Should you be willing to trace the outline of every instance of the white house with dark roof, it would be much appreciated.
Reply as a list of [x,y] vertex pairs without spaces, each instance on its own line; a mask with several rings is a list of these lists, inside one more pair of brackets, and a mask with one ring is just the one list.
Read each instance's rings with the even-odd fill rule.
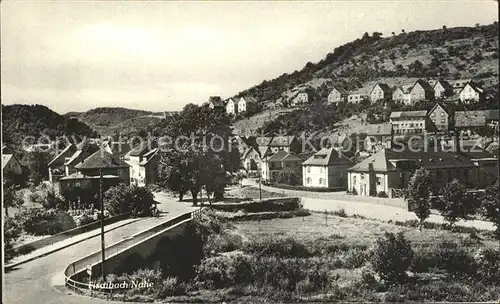
[[428,113],[429,120],[434,124],[436,130],[442,132],[446,132],[449,130],[451,123],[452,118],[450,111],[443,104],[437,103],[434,106]]
[[471,82],[469,82],[460,90],[459,94],[459,98],[462,103],[480,102],[484,100],[485,96],[484,90]]
[[360,103],[364,101],[369,101],[370,97],[370,95],[365,88],[361,88],[349,93],[348,98],[348,103],[356,103],[356,104]]
[[229,98],[226,103],[225,108],[226,106],[226,113],[234,115],[238,113],[238,104],[233,98]]
[[434,91],[434,95],[436,99],[439,99],[448,97],[453,95],[453,86],[447,81],[443,79],[436,81],[433,87]]
[[135,184],[139,186],[144,186],[149,184],[153,184],[156,180],[157,166],[159,158],[158,149],[150,144],[142,143],[132,149],[127,153],[123,156],[123,161],[130,166],[130,183]]
[[341,150],[337,151],[333,148],[323,148],[302,163],[302,173],[303,185],[307,187],[338,188],[347,188],[347,169],[352,166],[353,162],[342,154]]
[[220,96],[210,96],[208,102],[209,106],[211,109],[218,108],[224,108],[224,103],[221,98]]
[[281,150],[276,153],[261,159],[261,177],[263,181],[268,181],[273,182],[277,180],[279,176],[279,174],[285,170],[289,170],[293,172],[299,177],[301,173],[301,165],[302,160],[296,155],[292,153],[289,153],[283,150]]
[[61,177],[65,176],[65,164],[66,160],[70,158],[74,155],[78,148],[73,144],[70,143],[48,163],[49,179],[50,182],[57,182]]
[[375,102],[382,100],[391,100],[392,98],[392,90],[387,84],[383,83],[377,83],[372,89],[370,93],[370,99],[372,103]]
[[346,102],[349,94],[349,92],[343,88],[338,86],[334,87],[333,87],[331,92],[329,93],[328,98],[328,103],[332,104],[340,102]]
[[245,97],[241,97],[238,102],[237,109],[238,113],[246,112],[247,111],[251,109],[257,105],[257,101],[254,97],[248,96],[243,96]]

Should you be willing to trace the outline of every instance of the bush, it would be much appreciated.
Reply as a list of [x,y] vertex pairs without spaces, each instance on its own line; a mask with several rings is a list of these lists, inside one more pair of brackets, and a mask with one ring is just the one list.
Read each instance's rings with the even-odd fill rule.
[[339,209],[332,212],[333,215],[345,218],[348,217],[347,212],[346,214],[345,209],[341,208],[343,209]]
[[87,214],[83,214],[81,215],[73,217],[77,227],[80,227],[91,223],[96,221],[93,217],[92,215]]
[[4,246],[5,252],[13,248],[13,247],[20,235],[22,231],[22,230],[18,222],[12,218],[8,217],[6,217],[4,223]]
[[476,252],[474,259],[477,266],[477,272],[481,280],[490,283],[496,283],[500,282],[500,250],[490,249],[481,249]]
[[209,236],[207,240],[204,244],[203,249],[205,256],[215,255],[219,253],[233,251],[238,249],[242,247],[242,240],[241,236],[233,234],[223,233],[221,234],[213,234]]
[[404,238],[402,233],[395,235],[392,233],[386,232],[384,238],[379,238],[376,242],[375,248],[373,249],[371,261],[375,271],[379,274],[381,278],[391,283],[401,282],[402,280],[406,278],[406,272],[410,266],[412,261],[413,253],[410,242]]
[[113,215],[117,215],[123,213],[130,212],[135,216],[151,216],[151,208],[154,203],[154,196],[150,188],[133,185],[129,187],[123,184],[118,185],[110,188],[104,194],[104,207]]
[[163,298],[170,296],[177,296],[184,295],[186,292],[185,286],[176,278],[178,277],[168,277],[164,280],[163,280],[159,287],[154,289],[157,289],[156,297]]
[[310,253],[304,245],[291,237],[282,238],[270,237],[266,237],[264,238],[254,239],[244,245],[243,250],[246,252],[255,254],[258,256],[265,256],[288,257],[292,257],[296,258],[301,257],[306,257],[310,256]]
[[412,262],[412,270],[420,272],[426,272],[433,269],[439,269],[444,270],[453,275],[458,276],[471,276],[476,272],[474,260],[467,250],[457,243],[442,242],[435,246],[431,246],[426,248],[422,248],[415,253]]
[[377,196],[383,198],[387,198],[388,196],[386,192],[385,191],[381,191],[377,193]]
[[49,209],[51,210],[30,209],[16,215],[16,220],[20,222],[23,229],[26,233],[37,235],[50,235],[59,233],[76,227],[76,224],[72,217],[66,212],[59,210]]

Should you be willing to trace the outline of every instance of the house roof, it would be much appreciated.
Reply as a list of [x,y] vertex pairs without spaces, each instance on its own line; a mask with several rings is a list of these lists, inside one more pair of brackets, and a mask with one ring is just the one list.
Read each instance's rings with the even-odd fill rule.
[[9,161],[13,158],[15,159],[14,155],[12,154],[2,154],[2,170],[3,170]]
[[71,143],[68,145],[56,156],[46,165],[49,167],[51,167],[52,164],[59,159],[67,152],[71,149],[75,149],[76,151],[76,147],[72,144]]
[[427,115],[427,111],[423,110],[419,111],[405,111],[391,112],[390,118],[409,117],[424,117]]
[[[61,178],[61,180],[72,180],[91,179],[98,179],[101,177],[99,176],[93,176],[85,175],[80,172],[75,172],[67,176]],[[114,175],[103,175],[103,179],[119,179],[119,177]]]
[[366,133],[368,136],[381,135],[391,135],[392,133],[392,127],[390,123],[384,123],[382,124],[370,125],[369,124],[370,128]]
[[472,79],[460,79],[453,81],[453,84],[452,84],[454,88],[461,88],[463,87],[468,83],[472,82]]
[[342,87],[338,86],[334,86],[332,89],[333,90],[331,91],[336,90],[340,93],[343,94],[349,94],[349,92],[345,89]]
[[283,150],[280,150],[271,156],[266,160],[271,161],[282,161],[280,162],[287,161],[301,161],[301,159],[297,156],[291,153],[289,153]]
[[430,84],[426,81],[422,79],[418,79],[413,86],[412,89],[418,84],[425,90],[423,91],[430,92],[434,92],[434,90]]
[[344,157],[338,152],[332,148],[323,148],[303,162],[302,165],[319,166],[327,166],[339,164],[348,164],[352,162]]
[[148,142],[141,142],[141,143],[132,148],[128,153],[125,153],[129,156],[141,156],[150,151]]
[[428,113],[430,114],[436,109],[439,107],[441,107],[446,113],[450,114],[450,111],[444,104],[436,103],[433,107]]
[[294,136],[277,136],[272,138],[269,144],[270,147],[287,147],[297,138]]
[[239,101],[243,100],[242,99],[248,103],[257,103],[257,101],[254,97],[250,96],[243,96],[245,97],[241,97]]
[[487,117],[488,120],[494,120],[498,121],[499,119],[499,110],[497,109],[493,109],[495,110],[489,110],[489,115]]
[[258,152],[261,158],[262,157],[266,157],[270,152],[270,148],[267,146],[259,146],[258,148]]
[[445,151],[435,151],[431,150],[425,151],[413,151],[406,149],[403,151],[396,151],[389,149],[381,149],[381,150],[352,167],[348,169],[348,171],[369,172],[371,163],[373,166],[373,170],[381,172],[407,170],[409,169],[399,169],[393,164],[399,161],[414,161],[415,167],[432,168],[446,168],[469,167],[475,167],[469,156],[462,154]]
[[373,88],[371,91],[373,91],[378,85],[381,88],[384,93],[388,93],[388,94],[392,93],[392,88],[391,90],[390,86],[385,83],[377,83]]
[[459,93],[459,94],[468,86],[470,86],[475,92],[479,93],[483,93],[483,89],[474,84],[475,83],[470,82],[466,84],[461,88],[461,89]]
[[74,153],[73,154],[65,163],[65,165],[71,165],[76,162],[84,155],[83,151],[79,149]]
[[488,118],[492,115],[490,110],[477,110],[473,111],[455,111],[455,127],[478,127],[485,126]]
[[256,144],[259,146],[268,146],[272,139],[272,137],[257,137],[256,140]]
[[442,79],[435,82],[437,83],[434,84],[434,88],[439,84],[446,90],[452,90],[453,88],[453,86],[447,81]]
[[349,95],[369,95],[369,93],[370,89],[368,88],[359,88],[349,93]]
[[80,169],[90,169],[111,168],[117,168],[130,167],[125,162],[114,156],[110,153],[103,149],[97,151],[84,160],[80,163],[75,166],[75,168]]
[[224,106],[224,102],[222,101],[220,96],[210,96],[209,99],[209,103],[213,105],[215,107],[220,107]]
[[158,148],[155,148],[151,150],[142,156],[145,158],[141,161],[139,165],[143,166],[149,163],[155,157],[159,150]]

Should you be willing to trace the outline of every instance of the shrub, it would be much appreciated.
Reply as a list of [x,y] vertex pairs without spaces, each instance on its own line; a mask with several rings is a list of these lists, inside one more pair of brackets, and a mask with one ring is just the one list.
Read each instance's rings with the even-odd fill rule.
[[406,278],[406,272],[411,264],[413,253],[410,242],[404,238],[402,233],[395,235],[392,233],[386,232],[383,238],[380,238],[376,241],[375,248],[373,249],[371,261],[375,271],[379,274],[381,278],[389,282],[394,283],[402,280]]
[[345,268],[352,269],[361,267],[368,259],[369,254],[364,250],[359,248],[350,248],[343,256],[343,267]]
[[5,252],[6,252],[11,249],[12,249],[15,243],[19,237],[22,231],[22,230],[18,222],[12,218],[8,217],[6,217],[4,223],[4,246]]
[[209,236],[207,240],[204,244],[203,249],[205,256],[217,254],[223,252],[227,252],[235,250],[242,247],[242,240],[241,236],[233,234],[223,233],[221,234],[213,234]]
[[337,210],[336,210],[332,212],[333,215],[345,218],[348,216],[344,209],[342,208]]
[[63,211],[51,209],[50,210],[30,209],[16,215],[16,219],[20,222],[24,231],[30,234],[39,235],[56,234],[76,227],[76,224],[71,216],[67,213]]
[[477,271],[480,278],[484,281],[491,283],[500,282],[500,250],[490,249],[481,249],[476,252],[474,259],[477,266]]
[[377,193],[377,196],[383,198],[387,198],[388,196],[386,192],[385,191],[381,191]]
[[469,276],[475,274],[475,266],[473,258],[468,252],[468,251],[458,244],[445,241],[437,244],[437,246],[433,245],[428,247],[422,248],[414,254],[412,262],[412,268],[414,271],[425,272],[434,269],[439,269],[444,270],[453,275],[458,276],[468,275]]
[[130,212],[135,216],[151,216],[151,208],[154,203],[154,197],[150,188],[133,185],[129,187],[123,184],[118,185],[110,188],[104,194],[104,206],[113,216],[122,213]]
[[77,227],[80,227],[91,223],[97,221],[91,215],[87,214],[83,214],[81,215],[73,217]]
[[157,289],[156,297],[163,298],[170,296],[177,296],[184,295],[186,292],[185,286],[176,278],[178,277],[167,277],[166,279],[162,281],[159,287],[154,289]]
[[270,237],[266,237],[264,238],[254,239],[247,243],[242,247],[245,252],[256,254],[258,256],[265,256],[288,257],[306,257],[310,256],[310,254],[306,247],[301,243],[291,237],[282,238]]

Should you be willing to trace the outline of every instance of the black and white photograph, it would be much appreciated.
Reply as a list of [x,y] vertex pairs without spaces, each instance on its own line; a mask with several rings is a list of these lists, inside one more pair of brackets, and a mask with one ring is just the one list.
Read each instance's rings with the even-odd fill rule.
[[2,304],[169,303],[391,303],[398,302],[453,303],[500,303],[499,82],[499,2],[494,0],[234,1],[68,1],[5,0],[0,3],[1,19],[2,269]]

